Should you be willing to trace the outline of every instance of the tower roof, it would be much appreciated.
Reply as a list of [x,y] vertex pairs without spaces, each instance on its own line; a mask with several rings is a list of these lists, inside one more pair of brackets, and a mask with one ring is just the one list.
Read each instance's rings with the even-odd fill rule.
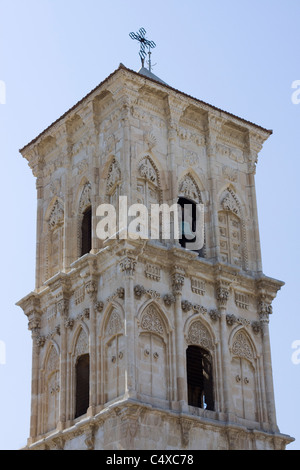
[[178,93],[184,97],[191,99],[197,104],[199,104],[211,110],[224,114],[225,117],[232,118],[239,121],[240,125],[244,125],[252,127],[261,132],[268,135],[264,136],[267,137],[274,132],[245,119],[237,116],[227,111],[225,111],[217,107],[185,93],[172,87],[164,82],[158,77],[150,71],[143,67],[137,72],[130,69],[121,63],[120,63],[119,67],[85,96],[50,125],[31,141],[22,148],[20,150],[21,154],[26,148],[34,144],[45,134],[50,131],[52,127],[59,123],[62,120],[70,113],[72,112],[93,94],[97,92],[102,87],[112,78],[121,71],[123,70],[128,72],[134,76],[143,77],[164,87],[173,92]]
[[138,72],[138,73],[151,79],[159,82],[163,84],[168,86],[167,83],[162,80],[154,74],[148,69],[143,66],[142,66]]

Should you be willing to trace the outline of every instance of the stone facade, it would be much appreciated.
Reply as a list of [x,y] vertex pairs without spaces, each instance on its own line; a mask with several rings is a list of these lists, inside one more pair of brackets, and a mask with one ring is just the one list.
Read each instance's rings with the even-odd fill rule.
[[[258,154],[271,132],[184,94],[162,83],[143,76],[122,66],[21,151],[31,167],[37,183],[37,254],[35,290],[18,303],[27,315],[33,341],[32,364],[32,403],[30,436],[26,449],[282,449],[293,439],[279,432],[276,422],[268,323],[273,300],[283,283],[264,275],[262,271],[254,178]],[[119,196],[127,196],[128,204],[176,203],[181,196],[205,206],[205,246],[200,255],[181,247],[178,241],[111,239],[103,242],[96,236],[97,208],[102,203],[116,204]],[[188,396],[187,351],[189,347],[209,359],[210,381],[210,405],[192,406]],[[89,355],[89,404],[86,414],[76,417],[76,369],[79,358]],[[92,212],[91,250],[82,256],[82,226],[84,214],[89,207]]]

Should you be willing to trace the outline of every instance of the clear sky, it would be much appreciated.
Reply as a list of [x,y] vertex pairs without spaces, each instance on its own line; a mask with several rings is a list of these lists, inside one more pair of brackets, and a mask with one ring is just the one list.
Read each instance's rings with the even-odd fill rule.
[[[292,83],[300,78],[300,0],[153,0],[146,2],[129,0],[0,0],[0,137],[2,221],[0,235],[1,256],[0,378],[0,449],[17,449],[25,445],[29,432],[31,360],[31,338],[27,326],[27,319],[15,303],[34,289],[36,196],[35,179],[18,151],[117,68],[120,62],[134,70],[139,70],[138,44],[129,38],[129,33],[143,27],[147,30],[147,37],[158,44],[152,55],[155,74],[173,87],[202,100],[274,131],[260,154],[256,178],[264,274],[287,282],[274,302],[270,326],[277,415],[280,431],[297,438],[288,449],[300,449],[299,403],[300,389],[300,365],[292,362],[292,344],[300,338],[299,293],[299,275],[300,253],[299,244],[300,104],[292,103]],[[5,344],[6,357],[1,356]]]

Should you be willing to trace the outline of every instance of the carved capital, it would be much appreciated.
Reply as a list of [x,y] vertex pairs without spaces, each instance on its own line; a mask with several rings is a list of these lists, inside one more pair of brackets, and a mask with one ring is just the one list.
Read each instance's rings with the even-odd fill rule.
[[226,286],[219,285],[217,288],[216,295],[217,293],[217,300],[220,307],[226,307],[228,299],[229,299],[229,288],[225,287]]
[[184,285],[184,281],[185,277],[184,278],[184,273],[182,270],[178,270],[176,269],[172,274],[171,278],[172,284],[173,293],[174,295],[178,295],[182,294],[182,290]]
[[135,269],[137,263],[135,259],[130,257],[127,257],[120,261],[120,264],[121,272],[123,272],[127,275],[132,276],[134,275]]

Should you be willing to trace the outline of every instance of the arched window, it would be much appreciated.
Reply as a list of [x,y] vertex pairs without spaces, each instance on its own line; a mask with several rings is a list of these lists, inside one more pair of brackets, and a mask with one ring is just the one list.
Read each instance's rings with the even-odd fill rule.
[[77,360],[76,367],[76,387],[75,418],[79,417],[86,413],[89,406],[89,373],[90,367],[89,362],[89,354],[85,354],[80,356]]
[[198,346],[190,345],[187,349],[186,355],[187,369],[188,402],[188,405],[209,410],[214,410],[213,386],[212,367],[212,361],[211,354],[206,350]]
[[[189,249],[190,244],[195,242],[196,238],[194,235],[196,231],[197,226],[197,204],[193,201],[184,197],[179,197],[178,204],[181,209],[181,213],[179,217],[181,225],[182,236],[179,240],[180,245],[184,248]],[[200,257],[204,257],[204,247],[198,250],[191,250],[198,253]],[[202,223],[199,219],[198,223]]]
[[92,247],[92,213],[91,206],[84,211],[82,220],[81,229],[81,256],[85,255],[85,254],[89,253]]

